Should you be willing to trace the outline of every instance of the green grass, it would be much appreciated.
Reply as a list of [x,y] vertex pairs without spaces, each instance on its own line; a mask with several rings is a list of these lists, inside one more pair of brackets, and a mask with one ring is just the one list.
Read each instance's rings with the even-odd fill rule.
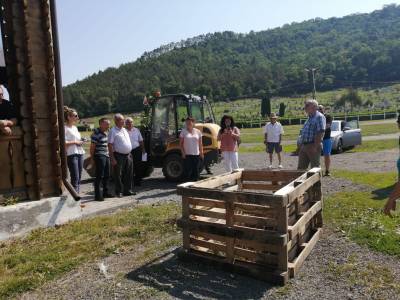
[[[239,148],[239,153],[247,153],[262,152],[266,153],[266,146],[262,143],[259,144],[261,145],[249,146],[242,146],[242,144]],[[290,144],[292,145],[283,145],[283,151],[287,153],[291,153],[295,151],[297,147],[295,144]]]
[[375,200],[373,195],[369,192],[341,192],[329,197],[324,204],[324,214],[325,222],[345,232],[349,238],[362,245],[365,245],[377,251],[400,257],[400,235],[398,231],[400,224],[400,215],[398,214],[391,218],[388,217],[381,212],[384,204],[384,200]]
[[400,257],[400,214],[397,210],[393,218],[388,217],[381,212],[387,197],[396,181],[396,174],[392,172],[388,173],[372,173],[345,171],[341,170],[333,172],[333,176],[347,179],[352,181],[356,184],[363,184],[371,187],[371,192],[340,192],[328,197],[324,204],[324,220],[330,225],[346,233],[349,238],[362,245],[365,245],[377,251]]
[[341,260],[345,262],[340,263],[332,261],[329,262],[326,268],[326,272],[331,281],[345,280],[350,286],[363,286],[367,291],[370,297],[374,299],[381,299],[381,295],[384,290],[400,293],[400,285],[397,281],[392,271],[387,267],[372,262],[364,263],[361,258],[359,258],[357,254],[353,253]]
[[[397,125],[394,120],[393,123],[377,124],[366,123],[360,122],[360,127],[362,130],[362,134],[364,137],[367,136],[379,135],[397,133],[398,131]],[[241,131],[241,135],[242,143],[263,143],[264,137],[263,128],[242,128]],[[283,138],[285,140],[297,140],[300,130],[303,127],[300,125],[288,125],[290,126],[284,126],[285,135],[284,133]]]
[[365,136],[388,134],[396,133],[399,131],[396,123],[394,119],[392,123],[378,124],[364,124],[360,121],[360,127],[362,131],[362,135]]
[[388,140],[367,141],[363,141],[362,145],[356,147],[350,150],[346,151],[346,153],[370,152],[377,152],[385,150],[395,149],[399,147],[399,143],[398,139],[390,139]]
[[[179,207],[175,204],[165,204],[158,206],[143,206],[109,216],[104,216],[72,222],[58,228],[41,229],[33,232],[25,238],[0,244],[0,298],[3,299],[38,287],[48,281],[52,280],[73,269],[83,263],[95,260],[109,255],[117,250],[123,252],[143,246],[154,247],[155,241],[164,240],[166,248],[171,246],[171,240],[167,237],[175,237],[174,244],[178,243],[175,221],[180,212]],[[147,253],[145,258],[152,253]]]
[[[263,143],[264,139],[264,137],[263,128],[245,128],[241,129],[241,137],[242,143]],[[297,140],[300,130],[303,127],[299,125],[292,125],[290,126],[284,126],[285,135],[284,133],[283,138],[285,140]]]
[[350,180],[355,183],[368,185],[375,188],[380,189],[393,185],[393,183],[397,181],[397,172],[378,173],[364,172],[359,172],[344,170],[335,170],[332,172],[333,176],[342,178]]

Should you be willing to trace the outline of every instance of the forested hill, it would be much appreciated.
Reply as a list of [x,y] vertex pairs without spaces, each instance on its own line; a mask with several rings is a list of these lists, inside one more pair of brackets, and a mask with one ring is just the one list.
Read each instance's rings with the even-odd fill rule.
[[109,68],[64,88],[64,102],[76,108],[85,116],[101,114],[112,111],[137,111],[142,109],[142,101],[145,94],[158,89],[164,94],[182,92],[200,94],[216,100],[247,94],[263,94],[268,90],[277,95],[305,92],[311,90],[305,67],[319,67],[317,82],[318,89],[329,89],[351,85],[356,86],[366,83],[400,81],[400,5],[390,5],[369,14],[355,14],[341,18],[315,19],[299,23],[294,23],[270,30],[241,34],[226,32],[203,35],[180,42],[167,45],[146,53],[134,62],[121,65],[117,68]]

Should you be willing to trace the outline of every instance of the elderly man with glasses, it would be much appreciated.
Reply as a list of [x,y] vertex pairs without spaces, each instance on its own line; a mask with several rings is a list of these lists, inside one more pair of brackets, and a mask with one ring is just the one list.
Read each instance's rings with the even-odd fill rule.
[[132,159],[131,154],[132,146],[128,131],[124,127],[125,120],[123,114],[116,114],[114,117],[115,125],[110,131],[108,138],[108,146],[111,163],[113,167],[113,177],[115,184],[115,192],[117,197],[128,196],[136,194],[131,191],[132,179]]
[[13,134],[12,133],[12,129],[11,128],[17,124],[17,121],[15,109],[11,102],[4,99],[3,90],[4,89],[0,87],[0,134],[9,135]]
[[311,168],[320,167],[321,147],[321,142],[323,137],[325,133],[326,125],[326,120],[324,115],[318,111],[318,103],[315,99],[305,100],[305,110],[308,116],[308,118],[303,127],[301,132],[300,143],[300,148],[298,158],[298,169],[303,170],[307,169],[310,164]]

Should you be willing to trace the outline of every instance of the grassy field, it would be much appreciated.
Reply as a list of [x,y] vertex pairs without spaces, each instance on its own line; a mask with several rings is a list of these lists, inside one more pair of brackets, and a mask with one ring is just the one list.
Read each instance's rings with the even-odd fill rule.
[[[367,136],[387,134],[396,133],[399,131],[396,124],[393,119],[393,123],[377,124],[370,123],[360,122],[360,127],[362,131],[362,136]],[[241,130],[241,137],[242,143],[263,143],[264,138],[263,133],[263,128],[245,128]],[[302,126],[300,125],[292,125],[290,126],[284,126],[285,133],[283,137],[284,140],[297,140],[298,135]]]
[[117,251],[122,253],[139,247],[147,247],[154,250],[158,248],[167,248],[180,243],[180,237],[178,240],[175,221],[180,212],[180,208],[175,204],[164,204],[159,206],[143,206],[109,216],[104,216],[72,222],[57,228],[40,229],[31,233],[28,237],[9,242],[0,243],[0,299],[8,298],[18,293],[33,289],[75,268],[80,264],[98,259],[109,255]]
[[346,153],[368,152],[376,152],[385,150],[396,149],[399,147],[399,143],[398,139],[391,139],[387,140],[371,141],[366,141],[362,143],[362,145],[356,147],[350,150],[347,150]]
[[[251,120],[259,117],[261,106],[260,99],[241,99],[227,102],[217,102],[213,104],[213,108],[216,115],[217,119],[221,118],[223,114],[229,114],[238,120]],[[397,103],[399,100],[400,84],[395,84],[395,85],[374,89],[358,89],[358,92],[364,103],[369,99],[375,106],[374,111],[381,110],[380,105],[382,102],[386,101],[388,105],[387,109],[394,110],[397,108]],[[285,103],[287,107],[285,117],[299,117],[303,116],[303,104],[305,99],[311,98],[311,94],[306,94],[293,97],[273,97],[271,103],[271,108],[273,112],[279,112],[279,103]],[[332,90],[334,91],[317,92],[317,99],[319,103],[327,107],[332,107],[333,105],[346,91],[345,89]],[[366,107],[356,109],[357,113],[369,113],[369,109]]]
[[398,209],[393,218],[389,218],[382,213],[382,209],[389,193],[397,179],[395,173],[369,173],[345,171],[334,171],[333,176],[348,179],[358,184],[363,184],[371,187],[372,192],[341,192],[329,197],[324,204],[324,217],[326,222],[331,225],[346,233],[351,239],[360,244],[365,245],[377,251],[400,257],[400,212]]

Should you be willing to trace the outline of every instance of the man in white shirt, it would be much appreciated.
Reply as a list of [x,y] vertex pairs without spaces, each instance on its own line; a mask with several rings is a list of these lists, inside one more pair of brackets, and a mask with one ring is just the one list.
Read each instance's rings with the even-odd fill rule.
[[133,162],[133,172],[134,186],[140,186],[143,175],[143,170],[142,155],[146,153],[144,145],[143,138],[139,129],[134,126],[132,118],[128,117],[125,121],[125,126],[128,132],[130,139],[132,147],[131,153]]
[[117,197],[122,197],[122,192],[124,196],[130,196],[136,194],[131,191],[132,179],[132,159],[131,154],[132,146],[129,135],[128,131],[123,127],[125,122],[123,114],[116,114],[114,117],[115,125],[110,131],[108,138],[108,146],[111,163],[113,167],[113,177],[115,184],[115,192]]
[[264,134],[265,138],[264,142],[266,145],[266,150],[269,155],[269,159],[270,163],[269,168],[273,167],[272,163],[273,161],[273,152],[275,151],[277,154],[279,162],[278,168],[283,169],[281,157],[282,148],[281,144],[282,136],[284,132],[282,125],[277,121],[277,117],[275,113],[271,113],[270,118],[271,122],[266,124],[264,128]]

